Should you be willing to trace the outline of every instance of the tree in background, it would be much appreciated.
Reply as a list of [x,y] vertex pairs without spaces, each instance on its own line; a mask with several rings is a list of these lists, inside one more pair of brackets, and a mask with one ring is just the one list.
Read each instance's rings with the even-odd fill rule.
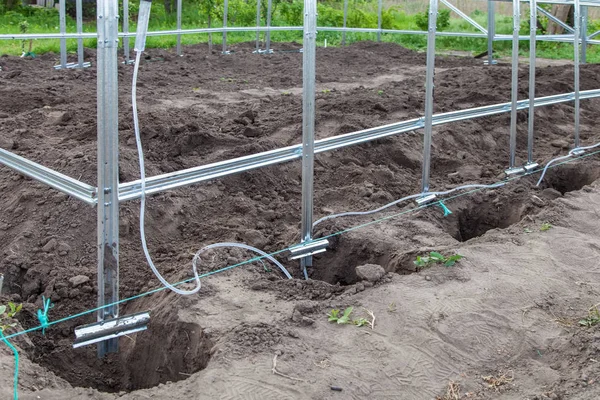
[[[573,5],[553,5],[551,12],[553,15],[562,21],[572,26],[573,22],[574,14],[574,10]],[[547,26],[547,34],[562,34],[565,29],[558,24],[550,20],[549,19]]]

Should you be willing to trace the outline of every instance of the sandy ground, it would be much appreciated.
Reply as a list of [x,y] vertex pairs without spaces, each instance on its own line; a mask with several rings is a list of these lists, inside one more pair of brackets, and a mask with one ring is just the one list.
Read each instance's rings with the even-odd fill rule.
[[[598,215],[600,164],[594,156],[551,170],[543,186],[536,189],[534,175],[498,188],[447,201],[453,214],[444,218],[439,208],[427,208],[336,236],[328,253],[317,257],[309,281],[284,279],[274,268],[254,264],[206,278],[201,294],[187,299],[163,292],[126,304],[122,313],[151,309],[153,319],[148,331],[120,339],[121,352],[98,362],[92,348],[72,350],[73,328],[94,318],[82,318],[15,340],[21,352],[20,396],[25,399],[105,398],[292,399],[435,399],[454,387],[463,399],[596,399],[600,394],[600,330],[578,326],[592,305],[599,303]],[[250,46],[240,45],[235,56],[206,55],[205,46],[191,47],[181,59],[166,51],[152,51],[141,68],[140,107],[144,145],[151,175],[298,143],[301,135],[301,54],[286,52],[263,58],[250,54]],[[0,172],[0,249],[3,253],[0,270],[6,277],[2,298],[25,303],[18,322],[25,328],[36,325],[35,313],[44,294],[56,303],[49,316],[54,320],[95,305],[95,211],[3,168]],[[150,244],[162,271],[173,281],[191,276],[187,261],[201,245],[219,241],[243,241],[272,252],[298,242],[300,166],[293,162],[222,179],[152,197],[147,220]],[[52,71],[52,55],[32,61],[0,57],[0,145],[87,182],[95,180],[95,71]],[[321,138],[420,116],[423,102],[424,56],[389,44],[362,43],[343,49],[318,49],[317,135]],[[421,135],[420,131],[316,157],[316,217],[339,211],[369,209],[419,190]],[[433,188],[444,188],[466,183],[496,182],[506,167],[509,117],[504,115],[437,127],[434,133]],[[471,60],[446,56],[437,60],[436,113],[510,100],[509,66],[484,67]],[[121,293],[124,298],[158,286],[141,256],[136,202],[131,202],[121,208]],[[536,111],[536,159],[542,162],[567,151],[572,135],[573,106],[567,103]],[[121,65],[120,150],[121,181],[136,179],[137,173],[129,100],[130,68]],[[538,69],[538,96],[572,91],[572,68],[550,65]],[[376,317],[374,329],[328,323],[328,311],[353,305],[357,318],[370,310]],[[457,265],[416,271],[412,260],[432,250],[465,255]],[[586,144],[597,142],[597,100],[582,102],[582,138]],[[13,359],[6,346],[0,346],[0,392],[3,399],[11,396]],[[217,253],[201,269],[207,271],[246,259],[248,254],[233,250]],[[358,279],[354,267],[368,263],[381,265],[388,274],[373,285]],[[326,222],[316,230],[321,237],[372,220],[366,217]],[[582,69],[582,89],[600,88],[599,68],[591,64]],[[525,156],[526,114],[520,115],[518,160]],[[297,264],[282,259],[296,278],[301,278]],[[525,99],[527,71],[522,69],[520,92]],[[82,274],[90,280],[75,286],[69,279]],[[406,204],[382,216],[414,207]],[[539,230],[544,222],[553,225],[548,231]]]

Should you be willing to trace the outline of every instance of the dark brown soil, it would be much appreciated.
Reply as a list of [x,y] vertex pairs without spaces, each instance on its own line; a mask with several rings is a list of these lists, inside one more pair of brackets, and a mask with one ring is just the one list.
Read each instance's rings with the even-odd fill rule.
[[[184,58],[165,50],[150,50],[141,66],[138,93],[141,129],[149,176],[296,144],[301,141],[302,54],[289,52],[263,56],[251,55],[252,45],[242,44],[231,55],[209,54],[203,45],[186,48]],[[344,302],[349,290],[357,294],[355,266],[367,263],[381,264],[387,271],[405,274],[416,272],[412,260],[425,249],[451,248],[461,242],[476,240],[490,229],[511,227],[528,217],[532,220],[552,202],[550,187],[563,194],[583,188],[600,177],[600,163],[592,157],[585,162],[550,171],[542,187],[536,189],[534,177],[525,178],[504,188],[458,198],[447,204],[454,214],[444,218],[439,207],[423,209],[409,218],[400,218],[331,238],[331,250],[315,259],[315,267],[308,272],[313,281],[285,281],[274,266],[248,265],[237,285],[227,289],[272,293],[285,302],[301,300]],[[152,308],[154,317],[148,331],[121,340],[122,352],[98,362],[93,347],[71,350],[74,327],[95,320],[92,315],[49,328],[45,336],[31,334],[32,346],[27,352],[31,360],[49,368],[75,386],[91,386],[103,391],[133,390],[182,379],[206,367],[217,343],[229,337],[228,348],[236,358],[276,348],[297,333],[271,321],[241,321],[234,327],[218,329],[180,318],[182,310],[222,293],[223,287],[209,285],[192,301],[167,292],[123,305],[122,314]],[[0,272],[5,275],[3,294],[26,305],[20,321],[25,328],[38,324],[34,315],[43,295],[53,300],[52,320],[96,306],[96,210],[3,168],[0,175],[0,252]],[[152,196],[149,201],[146,222],[150,249],[161,271],[173,282],[192,276],[189,261],[197,249],[213,242],[240,241],[273,253],[299,241],[301,164],[294,161]],[[56,71],[51,68],[55,57],[49,54],[33,60],[0,57],[0,146],[92,185],[96,175],[96,69]],[[342,48],[317,49],[317,138],[323,138],[421,116],[423,112],[425,56],[394,45],[365,42]],[[367,210],[420,190],[422,132],[411,133],[316,156],[315,217],[348,210]],[[509,114],[436,126],[433,140],[432,189],[445,189],[468,183],[493,183],[501,179],[508,162]],[[437,61],[435,104],[437,113],[510,101],[510,65],[487,67],[472,59],[440,56]],[[139,202],[127,202],[121,206],[121,297],[128,297],[159,286],[143,258],[139,237]],[[569,103],[536,109],[535,159],[541,163],[566,152],[572,142],[574,107]],[[120,180],[124,182],[139,179],[130,104],[131,66],[119,65]],[[567,65],[537,68],[537,97],[573,91],[573,69]],[[600,136],[595,130],[599,100],[583,100],[581,138],[585,144],[596,143]],[[234,249],[218,251],[201,269],[208,271],[247,259],[250,254]],[[327,221],[316,229],[319,237],[372,220],[362,217]],[[600,65],[582,66],[582,90],[600,88]],[[519,113],[518,162],[526,158],[527,112]],[[520,97],[527,98],[527,68],[522,67]],[[80,274],[91,278],[75,288],[68,279]],[[280,258],[296,278],[301,276],[297,264]],[[415,206],[410,203],[390,211],[399,212]],[[323,306],[304,313],[308,319]],[[297,324],[312,323],[297,317]]]

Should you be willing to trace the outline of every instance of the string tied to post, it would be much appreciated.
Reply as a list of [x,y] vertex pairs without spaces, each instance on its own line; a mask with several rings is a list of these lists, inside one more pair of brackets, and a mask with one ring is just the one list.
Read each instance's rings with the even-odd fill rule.
[[452,211],[449,209],[447,207],[444,203],[443,201],[439,201],[438,204],[442,209],[444,213],[443,217],[444,216],[445,217],[452,214]]
[[42,328],[42,334],[45,334],[45,330],[49,327],[48,313],[49,309],[54,307],[54,304],[51,304],[51,300],[48,298],[47,300],[44,295],[43,297],[42,295],[43,305],[43,312],[41,308],[37,310],[37,316],[39,321]]

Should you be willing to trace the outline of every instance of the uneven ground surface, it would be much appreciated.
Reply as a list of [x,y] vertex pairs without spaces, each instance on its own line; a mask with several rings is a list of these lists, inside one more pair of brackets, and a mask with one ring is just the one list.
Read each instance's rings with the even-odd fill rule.
[[[43,335],[38,332],[12,339],[21,351],[20,395],[22,399],[110,398],[291,399],[441,399],[452,386],[464,399],[597,399],[600,395],[600,327],[582,328],[578,323],[600,299],[599,187],[594,183],[600,176],[598,155],[551,169],[540,189],[534,186],[539,174],[511,182],[501,189],[482,191],[447,200],[451,215],[445,218],[439,206],[409,212],[415,204],[403,204],[377,216],[326,221],[315,229],[318,237],[333,234],[328,252],[315,258],[309,281],[301,280],[298,265],[279,257],[297,279],[286,281],[274,266],[255,263],[204,278],[201,294],[183,298],[165,291],[123,304],[121,314],[150,309],[153,318],[148,331],[121,338],[121,352],[98,362],[93,347],[71,350],[74,327],[95,320],[91,315],[55,325]],[[301,139],[301,54],[292,52],[255,56],[250,45],[239,45],[231,56],[209,55],[205,46],[189,47],[181,59],[169,51],[152,50],[141,65],[138,99],[149,176],[299,143]],[[51,321],[96,306],[95,210],[4,168],[0,169],[0,272],[5,276],[1,299],[25,303],[18,321],[23,329],[35,326],[43,295],[52,299]],[[299,241],[301,167],[297,161],[220,179],[150,197],[146,221],[150,248],[161,271],[173,282],[192,276],[189,261],[198,248],[217,241],[241,241],[273,253]],[[34,60],[0,57],[0,147],[92,184],[96,175],[95,70],[53,71],[53,55]],[[346,48],[317,49],[317,137],[323,138],[422,116],[426,57],[390,44],[359,43]],[[420,190],[422,131],[418,131],[316,156],[315,211],[317,218],[336,212],[371,209]],[[437,126],[433,137],[432,190],[442,190],[469,183],[493,183],[501,180],[508,161],[509,115],[501,115]],[[488,68],[471,59],[447,57],[437,59],[435,102],[437,113],[510,101],[510,67],[504,64]],[[128,297],[159,286],[143,258],[139,236],[139,202],[128,202],[121,207],[121,297]],[[536,110],[535,158],[540,164],[568,151],[573,138],[573,104],[561,104]],[[122,182],[139,179],[130,102],[131,66],[120,65],[120,173]],[[573,69],[568,66],[546,65],[537,69],[537,97],[572,91]],[[370,309],[376,317],[374,329],[327,323],[329,310],[354,306],[357,318]],[[415,270],[413,259],[432,250],[465,255],[457,266]],[[585,145],[600,141],[596,127],[599,100],[583,100],[581,138]],[[200,269],[205,272],[248,259],[251,255],[234,249],[208,254]],[[0,397],[11,397],[13,358],[6,346],[0,346]],[[354,267],[368,263],[380,264],[388,273],[375,285],[358,280]],[[582,90],[600,88],[600,66],[582,67]],[[527,113],[519,114],[518,161],[526,159]],[[405,214],[341,234],[335,233],[400,211]],[[521,72],[520,97],[527,98],[527,70]],[[298,49],[297,44],[277,45],[284,50]],[[281,375],[272,373],[274,356]],[[553,226],[545,232],[539,229],[545,222]]]

